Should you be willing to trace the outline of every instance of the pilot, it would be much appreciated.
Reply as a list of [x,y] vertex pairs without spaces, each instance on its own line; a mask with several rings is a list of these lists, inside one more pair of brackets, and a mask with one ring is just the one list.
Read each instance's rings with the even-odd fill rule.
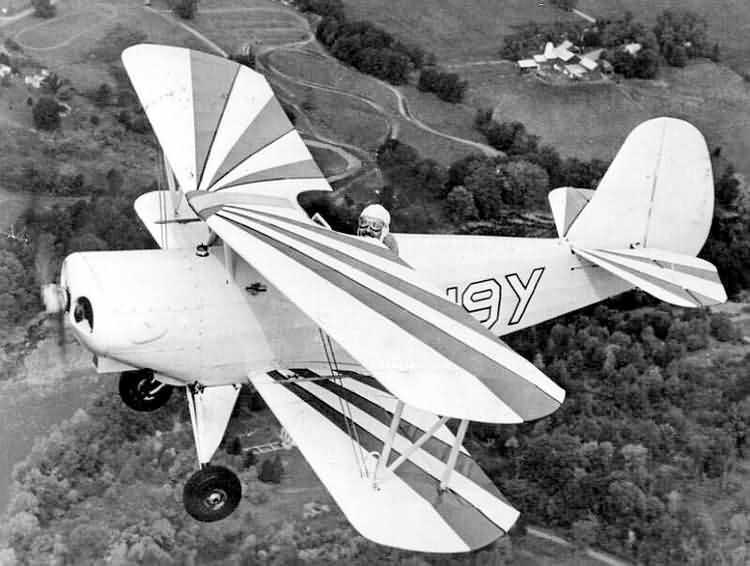
[[364,237],[371,237],[377,239],[387,246],[391,251],[398,255],[398,245],[394,237],[390,232],[389,228],[390,222],[390,214],[381,204],[370,204],[363,209],[359,217],[357,235]]

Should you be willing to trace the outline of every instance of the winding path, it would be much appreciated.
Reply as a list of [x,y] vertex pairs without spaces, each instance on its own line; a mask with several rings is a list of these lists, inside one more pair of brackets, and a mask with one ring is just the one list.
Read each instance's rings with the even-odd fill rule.
[[[256,64],[259,70],[264,70],[276,87],[285,92],[290,99],[294,96],[278,81],[283,80],[293,84],[351,98],[369,107],[386,122],[387,127],[382,139],[397,138],[400,130],[398,121],[388,109],[370,98],[325,84],[296,77],[283,72],[272,64],[270,55],[276,51],[296,52],[306,54],[313,52],[322,57],[329,59],[337,65],[342,64],[331,56],[317,42],[306,18],[286,8],[248,7],[228,9],[205,9],[201,13],[228,13],[275,12],[292,17],[304,27],[307,38],[279,45],[261,47],[256,54]],[[364,165],[372,157],[362,148],[331,139],[316,131],[309,119],[298,105],[292,104],[299,115],[304,117],[306,129],[311,136],[346,159],[350,167],[346,172],[330,177],[329,182],[338,181],[360,174],[366,175],[371,173],[362,169],[369,168],[372,164]],[[368,79],[375,81],[394,97],[399,117],[428,133],[474,148],[489,156],[495,156],[500,153],[490,146],[443,132],[426,124],[411,112],[406,98],[398,88],[377,78],[368,76]],[[169,12],[147,8],[149,10],[192,34],[214,52],[223,56],[228,56],[227,52],[214,42],[189,24],[178,20]],[[310,45],[314,45],[316,49],[310,50]]]

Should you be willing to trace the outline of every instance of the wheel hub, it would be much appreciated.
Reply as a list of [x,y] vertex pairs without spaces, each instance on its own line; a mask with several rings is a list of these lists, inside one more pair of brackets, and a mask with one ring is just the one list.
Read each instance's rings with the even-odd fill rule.
[[208,494],[205,498],[204,503],[209,510],[216,511],[223,507],[227,500],[227,495],[225,491],[220,489],[216,489]]
[[141,397],[146,400],[150,400],[154,398],[154,394],[160,385],[152,379],[146,378],[138,382],[136,388]]

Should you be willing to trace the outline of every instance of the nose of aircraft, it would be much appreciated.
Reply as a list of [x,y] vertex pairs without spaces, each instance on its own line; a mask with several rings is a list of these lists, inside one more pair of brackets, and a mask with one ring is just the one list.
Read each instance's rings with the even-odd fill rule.
[[100,353],[104,348],[99,335],[96,331],[95,308],[98,293],[96,279],[82,254],[73,254],[65,259],[61,268],[60,283],[57,294],[61,299],[65,312],[65,317],[76,337],[84,346],[96,353]]

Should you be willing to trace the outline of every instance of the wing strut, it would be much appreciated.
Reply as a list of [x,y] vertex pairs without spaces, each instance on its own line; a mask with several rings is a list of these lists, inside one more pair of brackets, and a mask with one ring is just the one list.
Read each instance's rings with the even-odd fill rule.
[[444,416],[439,418],[436,422],[413,443],[387,468],[389,471],[394,472],[402,464],[406,461],[448,421],[449,417]]
[[381,455],[378,459],[373,479],[373,486],[377,488],[377,477],[383,466],[387,464],[391,449],[393,444],[393,440],[397,432],[405,404],[400,399],[397,403],[390,426],[389,431],[384,443]]
[[448,487],[451,475],[455,467],[459,450],[463,441],[468,425],[468,420],[461,420],[459,426],[456,437],[449,456],[447,464],[440,482],[440,490],[445,491]]

